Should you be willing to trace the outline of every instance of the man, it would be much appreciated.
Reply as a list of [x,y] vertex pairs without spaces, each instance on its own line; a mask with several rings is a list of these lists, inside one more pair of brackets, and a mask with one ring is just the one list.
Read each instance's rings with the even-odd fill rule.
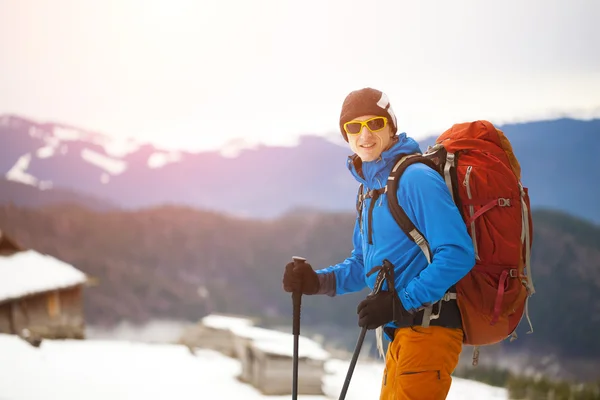
[[[436,171],[421,163],[416,163],[407,168],[401,178],[397,192],[398,200],[408,216],[429,243],[432,256],[430,265],[418,246],[405,235],[390,213],[387,193],[364,200],[356,221],[353,234],[354,249],[348,258],[339,264],[315,271],[308,262],[296,266],[292,262],[286,266],[283,279],[284,290],[290,292],[300,289],[304,295],[323,294],[332,296],[359,291],[367,286],[373,289],[377,274],[367,274],[386,259],[393,264],[394,292],[385,287],[380,293],[366,298],[358,306],[358,325],[372,330],[384,325],[386,339],[391,340],[387,350],[380,399],[445,399],[451,384],[451,374],[457,365],[463,338],[460,313],[455,300],[439,302],[475,264],[474,247],[461,216],[442,177]],[[357,181],[364,186],[364,193],[384,187],[391,170],[401,154],[421,152],[418,144],[404,133],[397,134],[397,121],[387,96],[379,90],[366,88],[349,93],[343,104],[339,122],[342,135],[354,153],[348,160],[348,168]],[[440,313],[437,319],[428,318],[432,311],[434,315]]]

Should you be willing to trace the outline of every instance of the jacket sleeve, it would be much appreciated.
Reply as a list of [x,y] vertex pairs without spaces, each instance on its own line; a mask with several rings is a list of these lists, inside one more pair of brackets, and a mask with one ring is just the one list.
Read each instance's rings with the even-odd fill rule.
[[319,294],[326,294],[330,296],[340,295],[359,291],[365,288],[366,284],[364,276],[364,270],[362,246],[362,236],[359,226],[359,216],[356,220],[353,232],[353,249],[350,256],[340,263],[316,271],[319,277],[320,282],[320,286]]
[[432,256],[431,263],[418,275],[407,284],[405,288],[397,288],[405,309],[413,311],[440,300],[448,289],[468,273],[475,264],[475,257],[473,244],[461,215],[452,198],[450,192],[441,176],[437,172],[422,164],[414,164],[407,168],[400,181],[401,187],[398,191],[398,199],[408,216],[429,243]]

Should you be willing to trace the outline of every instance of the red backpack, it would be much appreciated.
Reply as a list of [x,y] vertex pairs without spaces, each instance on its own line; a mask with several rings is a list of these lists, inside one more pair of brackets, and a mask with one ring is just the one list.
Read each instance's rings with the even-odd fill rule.
[[[476,256],[476,265],[456,285],[456,300],[461,313],[465,344],[475,345],[474,364],[477,364],[478,346],[494,344],[511,336],[516,339],[516,329],[525,314],[530,324],[527,305],[529,297],[535,293],[531,275],[530,259],[533,229],[528,191],[521,183],[521,170],[510,143],[502,131],[498,130],[489,121],[476,121],[454,125],[438,137],[435,144],[423,154],[413,154],[402,157],[392,169],[387,185],[391,213],[405,233],[420,246],[429,261],[431,256],[427,241],[406,215],[398,203],[397,190],[399,180],[405,168],[416,162],[425,163],[438,171],[443,177],[464,220],[472,240]],[[453,298],[455,294],[447,293],[445,299]]]

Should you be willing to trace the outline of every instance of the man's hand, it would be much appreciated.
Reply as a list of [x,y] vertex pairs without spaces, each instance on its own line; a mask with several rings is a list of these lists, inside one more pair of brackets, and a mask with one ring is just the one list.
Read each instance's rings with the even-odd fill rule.
[[389,322],[402,320],[412,316],[404,308],[396,294],[388,291],[382,291],[375,295],[370,295],[358,305],[357,310],[358,318],[358,324],[361,328],[365,327],[370,330],[383,325]]
[[316,294],[320,287],[320,283],[317,274],[309,263],[305,262],[298,264],[293,263],[295,262],[291,262],[286,265],[283,277],[283,287],[286,292],[292,292],[299,291],[304,294],[309,295]]

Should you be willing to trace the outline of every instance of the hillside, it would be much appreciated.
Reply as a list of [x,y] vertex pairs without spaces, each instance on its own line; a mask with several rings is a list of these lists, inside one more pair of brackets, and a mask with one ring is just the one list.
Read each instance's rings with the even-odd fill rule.
[[[177,204],[255,218],[273,218],[296,208],[348,212],[353,210],[357,184],[346,169],[346,158],[350,153],[349,149],[322,137],[307,134],[293,147],[261,146],[236,150],[233,154],[227,151],[194,153],[183,151],[165,151],[144,143],[114,139],[92,131],[64,124],[39,122],[19,116],[0,116],[0,173],[10,179],[41,187],[50,185],[101,198],[125,208],[154,207],[165,204]],[[593,140],[600,132],[600,119],[588,121],[557,119],[499,126],[512,142],[523,169],[523,182],[530,187],[532,206],[553,208],[600,223],[600,190],[589,182],[600,182],[600,170],[594,163],[600,150],[600,142]],[[433,142],[433,138],[421,140],[423,151]]]
[[25,207],[30,207],[34,208],[51,205],[65,205],[69,204],[83,207],[97,211],[105,211],[118,209],[118,206],[108,201],[74,192],[74,191],[57,188],[47,188],[42,190],[33,186],[0,178],[0,204],[13,204]]
[[[349,233],[353,223],[353,215],[344,213],[300,214],[270,221],[235,219],[218,214],[174,207],[165,207],[134,212],[119,211],[99,213],[84,209],[58,206],[37,210],[5,206],[0,208],[0,227],[24,245],[51,254],[76,266],[99,280],[99,286],[87,289],[85,308],[89,323],[108,326],[124,319],[140,323],[156,318],[196,320],[212,311],[260,316],[269,324],[291,324],[291,303],[289,295],[281,291],[282,268],[293,255],[304,255],[318,269],[345,258],[351,249]],[[535,331],[534,335],[525,335],[526,324],[522,325],[520,339],[507,345],[511,349],[551,353],[559,357],[600,358],[600,345],[594,333],[600,331],[600,320],[594,317],[594,310],[600,310],[600,301],[597,294],[600,289],[600,227],[554,211],[536,211],[534,215],[535,230],[532,263],[537,293],[529,304]],[[352,346],[356,336],[355,306],[366,292],[336,298],[306,297],[303,301],[303,325],[316,327],[333,341]],[[208,290],[208,299],[199,296],[199,287]]]

